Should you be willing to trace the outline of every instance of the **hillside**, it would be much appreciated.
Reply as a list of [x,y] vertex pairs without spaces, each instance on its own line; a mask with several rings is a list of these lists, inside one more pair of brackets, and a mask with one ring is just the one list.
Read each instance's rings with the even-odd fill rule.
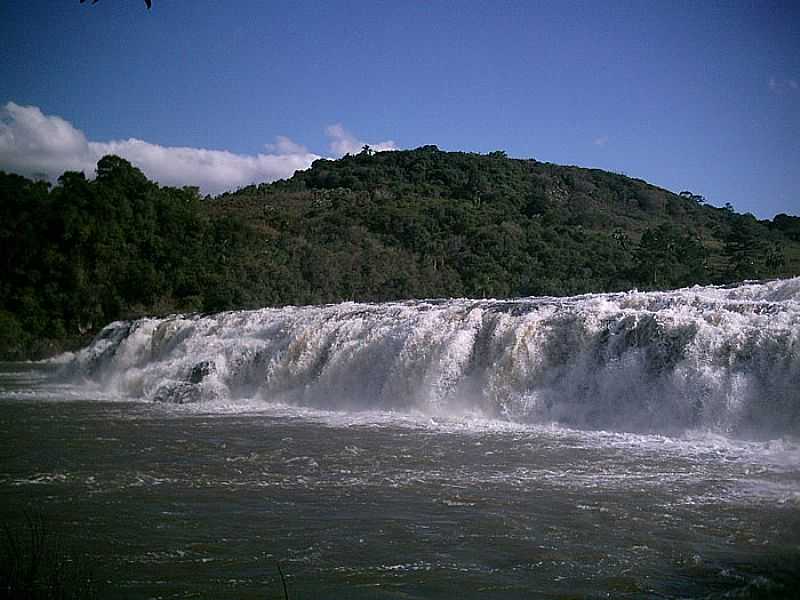
[[702,283],[782,276],[800,272],[799,219],[783,215],[771,222],[703,204],[702,199],[689,193],[678,195],[625,176],[601,171],[507,158],[501,151],[486,155],[442,152],[431,146],[411,151],[360,154],[335,161],[320,161],[286,181],[250,187],[214,199],[207,205],[211,215],[237,216],[259,231],[261,249],[303,275],[303,303],[358,299],[379,300],[396,297],[557,295],[632,288],[666,288]]
[[780,214],[769,222],[708,205],[690,192],[677,194],[619,174],[510,158],[500,151],[484,155],[440,151],[428,145],[417,150],[373,153],[369,150],[337,160],[321,160],[287,180],[254,186],[213,198],[201,198],[195,188],[160,188],[122,158],[104,157],[98,164],[98,176],[93,182],[76,173],[66,173],[55,188],[14,175],[0,174],[0,252],[3,274],[0,284],[0,356],[8,358],[41,356],[79,343],[112,319],[178,311],[206,311],[274,305],[337,302],[345,300],[377,301],[416,297],[558,295],[636,288],[663,288],[800,274],[800,218]]

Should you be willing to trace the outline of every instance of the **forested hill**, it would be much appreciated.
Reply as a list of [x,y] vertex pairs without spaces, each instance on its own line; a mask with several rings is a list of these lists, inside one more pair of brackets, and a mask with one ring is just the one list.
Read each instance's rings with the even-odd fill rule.
[[418,297],[558,295],[637,288],[666,288],[800,274],[800,217],[779,215],[769,222],[705,204],[703,198],[687,191],[676,194],[616,173],[507,158],[503,151],[485,155],[439,151],[434,145],[414,150],[374,153],[366,147],[360,154],[336,160],[320,160],[288,180],[254,186],[213,198],[201,198],[196,189],[158,187],[122,158],[103,157],[92,182],[79,173],[65,173],[55,186],[0,172],[0,358],[38,357],[77,344],[111,320],[142,315],[354,300],[373,301]]

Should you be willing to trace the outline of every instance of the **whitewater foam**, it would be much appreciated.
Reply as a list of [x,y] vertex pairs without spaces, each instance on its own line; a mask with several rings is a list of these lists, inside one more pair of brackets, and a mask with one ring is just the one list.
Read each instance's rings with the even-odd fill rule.
[[452,417],[473,415],[524,423],[556,423],[575,428],[672,433],[695,429],[751,438],[800,435],[800,278],[726,287],[696,287],[667,292],[637,292],[507,300],[412,301],[378,304],[343,303],[335,305],[228,312],[211,315],[183,315],[112,323],[89,346],[67,361],[63,370],[74,380],[90,381],[112,395],[185,404],[247,398],[258,402],[347,412],[378,411]]

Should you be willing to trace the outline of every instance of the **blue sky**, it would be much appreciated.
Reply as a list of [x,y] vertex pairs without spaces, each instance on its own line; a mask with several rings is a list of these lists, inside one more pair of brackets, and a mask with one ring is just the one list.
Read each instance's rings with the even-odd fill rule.
[[381,148],[409,148],[436,143],[441,149],[486,152],[503,148],[510,156],[607,169],[638,177],[677,192],[686,189],[705,195],[713,205],[731,204],[765,219],[781,212],[800,214],[800,2],[739,2],[321,2],[154,0],[150,12],[137,0],[101,0],[95,5],[75,1],[30,0],[0,3],[0,107],[0,169],[50,175],[62,168],[89,168],[99,153],[112,150],[124,155],[164,184],[198,184],[209,192],[284,176],[319,156],[336,156],[365,142]]

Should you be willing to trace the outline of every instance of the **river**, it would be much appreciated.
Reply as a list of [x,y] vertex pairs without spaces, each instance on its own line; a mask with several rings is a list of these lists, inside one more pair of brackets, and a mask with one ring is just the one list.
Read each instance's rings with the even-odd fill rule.
[[793,598],[800,581],[800,279],[719,288],[499,301],[458,300],[300,307],[203,315],[185,315],[110,324],[86,350],[45,363],[4,364],[0,370],[0,517],[14,525],[25,511],[38,511],[72,553],[89,564],[110,598],[281,598],[280,562],[291,598]]

